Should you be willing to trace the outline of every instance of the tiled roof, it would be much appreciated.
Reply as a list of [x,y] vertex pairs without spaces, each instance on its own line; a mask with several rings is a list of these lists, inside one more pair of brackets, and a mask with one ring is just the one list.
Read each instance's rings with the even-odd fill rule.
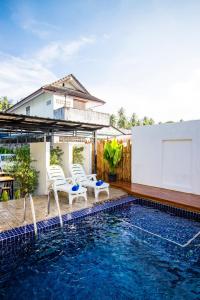
[[64,95],[68,95],[71,96],[85,99],[94,101],[99,102],[103,104],[106,102],[100,99],[95,97],[88,93],[84,93],[80,91],[76,91],[65,87],[56,87],[52,85],[48,85],[44,87],[43,86],[43,90],[52,92],[57,93]]

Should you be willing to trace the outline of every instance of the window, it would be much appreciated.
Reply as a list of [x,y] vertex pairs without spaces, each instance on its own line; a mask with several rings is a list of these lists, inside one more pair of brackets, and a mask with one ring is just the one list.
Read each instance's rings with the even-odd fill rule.
[[84,102],[80,100],[74,99],[74,107],[75,109],[84,110],[86,109],[85,102]]
[[46,103],[47,106],[51,104],[51,100],[48,100]]
[[56,99],[56,104],[63,105],[64,105],[65,101],[65,100],[60,99]]
[[26,109],[26,115],[30,115],[30,106],[27,106]]

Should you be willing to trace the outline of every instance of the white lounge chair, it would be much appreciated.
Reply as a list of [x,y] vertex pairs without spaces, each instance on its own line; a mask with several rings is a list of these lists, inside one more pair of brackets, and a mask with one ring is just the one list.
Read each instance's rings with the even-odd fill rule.
[[74,178],[66,178],[62,169],[59,165],[52,165],[47,168],[47,172],[49,183],[49,184],[53,190],[57,192],[61,191],[62,192],[66,192],[69,196],[69,204],[72,205],[73,200],[78,197],[83,197],[87,202],[87,189],[83,187],[80,185],[78,190],[77,191],[73,191],[72,188],[76,183],[73,179]]
[[96,174],[86,175],[86,174],[83,168],[80,164],[72,164],[71,167],[71,174],[72,176],[75,180],[77,182],[83,186],[85,187],[89,187],[94,189],[95,199],[97,199],[100,192],[106,192],[109,198],[109,184],[104,182],[103,183],[102,185],[98,186],[96,185],[97,181]]

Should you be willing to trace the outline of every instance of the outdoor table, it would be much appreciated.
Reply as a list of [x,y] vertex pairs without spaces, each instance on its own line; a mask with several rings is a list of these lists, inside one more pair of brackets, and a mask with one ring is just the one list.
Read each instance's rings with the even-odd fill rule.
[[11,196],[10,194],[12,200],[13,198],[13,186],[14,178],[10,176],[0,176],[0,183],[10,183],[11,191]]

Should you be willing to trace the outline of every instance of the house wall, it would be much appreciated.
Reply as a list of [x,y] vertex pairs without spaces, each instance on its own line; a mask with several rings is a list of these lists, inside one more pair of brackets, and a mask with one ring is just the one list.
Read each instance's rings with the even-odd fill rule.
[[73,147],[76,146],[83,146],[84,148],[83,152],[84,160],[83,166],[85,170],[86,174],[91,174],[92,170],[92,144],[87,144],[79,142],[65,142],[61,143],[57,142],[59,143],[54,143],[54,148],[58,147],[63,151],[62,160],[62,167],[66,177],[70,177],[71,176],[70,169],[71,165],[73,162]]
[[[68,107],[74,108],[74,102],[73,97],[68,96],[65,98],[64,96],[60,95],[55,95],[48,93],[43,93],[27,103],[26,103],[20,107],[13,110],[12,112],[14,113],[21,114],[25,114],[26,116],[26,107],[30,106],[30,115],[34,116],[45,117],[54,118],[54,110],[58,109],[64,106],[66,100],[67,104],[67,108]],[[93,106],[96,105],[91,101],[87,101],[89,102],[84,104],[85,109],[89,109]]]
[[53,96],[52,94],[44,93],[40,95],[39,96],[18,108],[12,111],[13,113],[22,114],[26,115],[26,107],[29,106],[30,106],[30,115],[35,116],[42,117],[46,117],[53,118]]
[[69,96],[66,97],[66,98],[62,95],[53,95],[53,109],[55,110],[60,108],[64,106],[66,100],[67,107],[73,107],[73,98]]
[[132,182],[152,186],[197,194],[200,194],[200,157],[199,153],[200,145],[200,121],[189,121],[185,122],[148,126],[134,127],[132,130],[132,139],[133,143],[132,152]]

